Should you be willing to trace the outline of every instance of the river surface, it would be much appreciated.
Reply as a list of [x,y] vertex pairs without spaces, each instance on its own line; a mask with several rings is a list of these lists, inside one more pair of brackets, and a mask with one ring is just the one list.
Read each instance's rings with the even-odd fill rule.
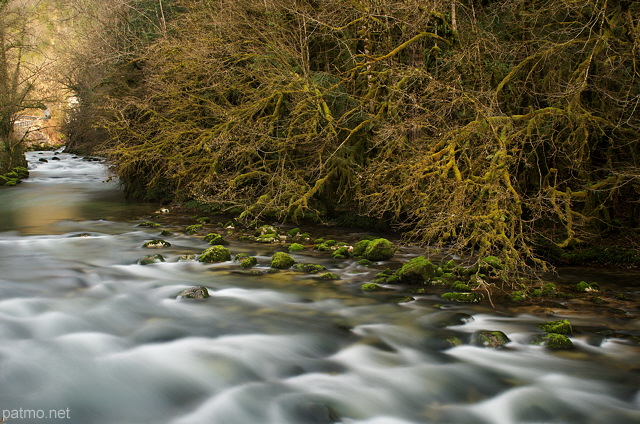
[[[565,423],[640,424],[640,350],[637,343],[615,336],[600,336],[585,329],[611,325],[596,316],[572,314],[574,351],[554,352],[529,344],[539,322],[565,318],[560,311],[550,315],[496,312],[485,306],[445,304],[437,295],[424,295],[411,302],[395,304],[386,296],[361,293],[357,288],[377,272],[309,251],[294,255],[297,261],[323,263],[343,279],[326,282],[292,270],[259,276],[241,274],[237,263],[208,264],[178,260],[180,255],[199,253],[208,246],[200,237],[182,234],[183,225],[162,224],[175,235],[164,237],[173,246],[150,253],[161,253],[168,262],[142,266],[136,262],[151,251],[142,247],[145,241],[159,238],[160,229],[137,226],[154,215],[157,205],[126,203],[114,182],[107,183],[104,165],[62,153],[53,161],[51,152],[29,152],[31,177],[15,187],[0,188],[0,404],[6,423],[149,424],[313,424],[317,423],[378,424],[450,423],[457,424]],[[231,241],[231,254],[246,252],[258,256],[259,269],[265,269],[277,246]],[[477,330],[500,330],[512,340],[502,350],[476,346],[470,341]],[[200,302],[175,298],[181,290],[199,285],[207,286],[212,296]],[[618,325],[630,334],[638,335],[638,318],[621,316]],[[456,337],[464,342],[457,347],[446,341]]]

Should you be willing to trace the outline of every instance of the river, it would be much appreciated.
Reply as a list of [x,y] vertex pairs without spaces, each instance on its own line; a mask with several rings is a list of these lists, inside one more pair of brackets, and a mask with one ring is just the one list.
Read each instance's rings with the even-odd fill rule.
[[[583,329],[602,327],[599,317],[573,315],[575,351],[555,352],[528,343],[540,322],[565,318],[525,312],[496,312],[485,306],[447,304],[434,295],[417,296],[415,301],[397,304],[380,295],[363,294],[356,288],[376,271],[305,251],[293,256],[299,261],[321,262],[343,278],[338,281],[323,281],[291,271],[255,276],[241,274],[236,263],[208,264],[178,260],[179,255],[199,253],[208,246],[201,238],[182,234],[183,224],[164,224],[174,235],[164,238],[173,245],[159,251],[168,261],[144,266],[136,262],[149,252],[141,244],[158,237],[159,229],[138,226],[154,214],[157,205],[126,202],[114,182],[107,183],[104,164],[61,153],[52,161],[52,152],[32,152],[28,154],[31,176],[20,185],[0,189],[0,407],[7,423],[148,424],[313,424],[318,423],[373,424],[451,423],[456,424],[567,423],[631,424],[640,422],[640,347],[627,338],[597,336]],[[473,333],[482,329],[503,331],[512,341],[499,350],[471,344]],[[261,270],[277,247],[233,240],[229,247],[232,253],[246,252],[257,256]],[[175,298],[182,289],[205,285],[212,295],[201,302]],[[623,327],[637,335],[638,318],[627,318]],[[463,343],[455,347],[446,341],[457,336]]]

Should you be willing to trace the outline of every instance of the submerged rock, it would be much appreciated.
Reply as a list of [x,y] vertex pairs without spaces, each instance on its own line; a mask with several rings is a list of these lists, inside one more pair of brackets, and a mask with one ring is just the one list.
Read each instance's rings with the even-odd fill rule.
[[207,288],[203,286],[196,287],[192,287],[184,290],[178,295],[178,298],[182,299],[199,300],[204,299],[209,297],[209,293]]
[[147,227],[151,228],[158,227],[162,226],[160,224],[149,221],[146,221],[139,224],[137,225],[140,227]]
[[208,248],[204,251],[202,253],[197,261],[209,263],[218,262],[223,262],[231,260],[231,256],[230,251],[226,248],[220,245],[215,245]]
[[480,347],[497,348],[501,347],[511,341],[502,331],[479,331],[473,335],[472,340],[473,344]]
[[159,254],[155,254],[157,255],[149,255],[144,257],[138,261],[138,264],[143,265],[147,265],[156,263],[165,262],[165,260],[163,256]]

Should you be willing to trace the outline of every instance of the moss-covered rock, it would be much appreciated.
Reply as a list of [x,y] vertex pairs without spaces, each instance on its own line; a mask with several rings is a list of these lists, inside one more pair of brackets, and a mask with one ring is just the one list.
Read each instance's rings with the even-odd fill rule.
[[289,252],[295,252],[304,251],[305,249],[305,247],[301,244],[297,243],[293,243],[288,247]]
[[481,300],[481,296],[476,293],[466,293],[451,292],[447,293],[441,294],[441,298],[445,300],[463,303],[476,303]]
[[255,241],[261,243],[274,243],[280,241],[280,240],[277,234],[273,233],[268,233],[266,234],[260,235],[256,237],[255,236]]
[[219,245],[215,245],[208,248],[204,251],[202,253],[198,259],[198,261],[207,263],[231,261],[231,255],[229,250],[223,246]]
[[299,235],[300,233],[300,229],[296,227],[292,229],[287,232],[287,236],[293,238]]
[[329,272],[330,273],[326,273],[320,276],[321,279],[326,280],[338,280],[341,278],[337,274]]
[[529,297],[526,291],[522,291],[518,290],[518,291],[511,292],[509,295],[509,299],[515,302],[521,302],[526,301]]
[[204,240],[206,241],[211,245],[228,245],[229,243],[228,241],[224,239],[222,235],[215,233],[207,233],[209,234],[205,235]]
[[192,287],[184,290],[177,296],[181,299],[194,300],[201,300],[209,297],[209,293],[207,288],[203,286],[196,287]]
[[203,229],[203,225],[201,224],[194,224],[186,227],[184,232],[188,235],[196,234],[199,231]]
[[375,263],[367,259],[362,259],[358,261],[357,260],[357,265],[367,267],[373,266],[374,264]]
[[483,347],[494,348],[499,348],[511,341],[502,331],[480,331],[475,333],[472,338],[472,343],[477,346]]
[[139,224],[137,225],[140,227],[147,227],[151,228],[160,227],[161,225],[161,224],[149,221],[146,221]]
[[549,282],[543,284],[540,289],[541,295],[547,297],[555,297],[557,294],[557,288],[554,283]]
[[366,283],[361,286],[361,290],[364,291],[380,291],[385,289],[381,286],[375,283]]
[[587,283],[589,282],[581,281],[576,285],[575,290],[582,293],[585,292],[595,292],[599,291],[599,286],[597,283],[593,282]]
[[423,256],[419,256],[414,258],[413,258],[402,266],[396,273],[397,276],[402,283],[409,284],[419,284],[427,282],[434,277],[436,268],[434,264]]
[[572,327],[569,321],[565,319],[566,320],[551,321],[544,323],[538,324],[538,327],[542,330],[548,333],[552,333],[568,335],[572,334]]
[[279,230],[275,227],[271,225],[263,225],[259,227],[256,230],[254,235],[257,237],[269,234],[272,234],[276,236],[279,234]]
[[195,261],[197,257],[197,255],[193,254],[183,254],[185,255],[180,255],[178,258],[178,262],[184,262]]
[[204,216],[196,219],[196,221],[200,224],[202,224],[211,223],[211,218],[209,217]]
[[163,237],[168,237],[173,235],[173,233],[171,231],[167,230],[162,230],[159,235]]
[[336,249],[336,244],[337,244],[335,240],[327,240],[320,244],[316,244],[315,249],[319,251],[332,251]]
[[243,268],[251,268],[257,265],[257,260],[255,257],[251,256],[248,257],[244,259],[240,262],[240,266]]
[[348,259],[351,255],[351,253],[348,247],[344,246],[337,248],[332,254],[332,257],[336,259]]
[[245,259],[250,258],[248,257],[252,256],[246,253],[239,253],[235,255],[234,260],[236,262],[240,262]]
[[155,254],[157,255],[149,255],[144,257],[138,261],[138,264],[143,265],[148,265],[156,263],[165,262],[165,260],[163,256],[159,254]]
[[543,345],[547,348],[551,350],[564,350],[573,349],[574,346],[570,339],[565,335],[554,333],[548,333],[546,334],[539,334],[534,336],[531,341],[531,344],[538,345]]
[[308,264],[298,263],[293,265],[293,269],[307,273],[314,274],[319,272],[326,271],[327,268],[325,266],[316,264]]
[[271,268],[278,269],[287,269],[294,265],[295,261],[290,255],[284,252],[278,252],[273,255],[270,264]]
[[143,246],[144,248],[148,248],[152,249],[157,248],[166,248],[171,246],[171,243],[161,239],[157,239],[155,240],[151,240],[144,243]]
[[364,258],[373,261],[378,261],[387,260],[394,256],[396,250],[396,246],[388,240],[383,238],[381,238],[370,241],[366,247],[363,254]]
[[453,291],[458,292],[471,292],[472,288],[467,284],[461,281],[457,280],[452,283],[449,286]]
[[481,259],[478,264],[478,269],[480,273],[488,275],[495,275],[501,270],[505,268],[500,258],[493,256],[488,256]]

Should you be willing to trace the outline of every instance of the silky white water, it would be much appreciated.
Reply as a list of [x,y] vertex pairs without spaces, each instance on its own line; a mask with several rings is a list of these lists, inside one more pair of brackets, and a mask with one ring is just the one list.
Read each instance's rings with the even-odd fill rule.
[[[574,335],[575,353],[556,353],[528,344],[538,322],[562,317],[496,314],[482,307],[444,305],[436,296],[425,295],[414,302],[395,304],[356,289],[371,278],[373,272],[343,261],[294,254],[296,260],[321,262],[343,277],[343,281],[322,281],[292,271],[260,276],[240,275],[237,263],[209,264],[178,261],[179,255],[201,252],[208,245],[201,238],[174,233],[170,248],[149,252],[141,244],[158,237],[159,229],[139,227],[143,215],[151,214],[156,206],[124,202],[116,183],[107,183],[104,165],[59,153],[60,161],[38,162],[39,157],[51,158],[51,153],[29,153],[31,177],[18,186],[0,189],[0,403],[6,423],[62,422],[84,424],[286,424],[341,423],[349,424],[470,423],[591,423],[640,423],[640,348],[631,342],[611,337],[596,344]],[[501,350],[476,347],[468,342],[476,330],[503,330],[512,341]],[[233,241],[230,251],[256,254],[263,268],[276,247]],[[207,286],[212,297],[196,302],[175,299],[180,290],[197,285]],[[136,262],[148,253],[161,253],[168,262],[144,266]],[[579,325],[600,325],[586,316],[571,318]],[[445,341],[454,335],[465,343],[454,348]]]

